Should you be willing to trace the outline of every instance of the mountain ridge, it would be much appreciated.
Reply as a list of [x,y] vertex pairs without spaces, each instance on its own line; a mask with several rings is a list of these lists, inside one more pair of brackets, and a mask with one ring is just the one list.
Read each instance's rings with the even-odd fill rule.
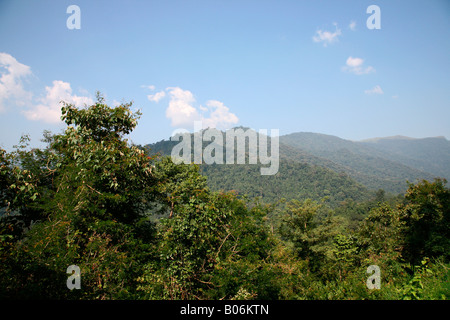
[[299,132],[281,136],[279,140],[283,143],[308,152],[315,156],[326,159],[342,166],[345,172],[357,181],[372,189],[376,189],[381,188],[387,191],[396,193],[405,191],[406,185],[406,180],[412,181],[423,179],[432,180],[436,175],[425,171],[421,168],[411,166],[406,164],[400,156],[388,155],[386,150],[373,147],[370,143],[363,143],[347,140],[334,136],[317,133],[303,132]]
[[359,140],[352,140],[350,141],[359,142],[376,142],[382,140],[412,140],[431,139],[443,139],[448,141],[445,136],[426,137],[422,138],[417,138],[400,135],[396,135],[394,136],[378,137],[370,138]]
[[[420,139],[398,136],[383,138],[379,138],[375,141],[353,141],[326,134],[309,132],[298,132],[279,136],[280,172],[271,180],[270,176],[262,178],[254,173],[252,165],[234,166],[202,165],[202,173],[208,176],[209,184],[216,189],[235,190],[261,196],[265,195],[273,200],[279,195],[296,196],[295,185],[302,189],[296,193],[302,197],[311,196],[318,198],[329,195],[336,201],[344,199],[342,194],[343,190],[335,184],[346,185],[349,189],[354,190],[357,198],[366,197],[368,193],[381,189],[393,194],[403,193],[408,188],[407,181],[415,182],[422,179],[431,180],[437,177],[448,178],[450,174],[446,175],[446,163],[450,163],[450,142],[444,138],[427,138]],[[177,141],[162,140],[145,146],[150,153],[160,153],[168,156]],[[440,145],[435,143],[436,139],[442,144],[448,144],[448,155],[446,150],[439,152]],[[432,150],[439,159],[433,160],[425,158]],[[240,126],[236,129],[248,130],[249,128]],[[398,142],[403,147],[396,151]],[[334,182],[331,184],[326,181],[325,177]],[[426,146],[427,142],[433,146]]]

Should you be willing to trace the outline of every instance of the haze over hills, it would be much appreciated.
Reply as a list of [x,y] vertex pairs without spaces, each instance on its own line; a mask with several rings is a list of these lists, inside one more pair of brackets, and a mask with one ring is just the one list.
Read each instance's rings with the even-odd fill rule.
[[390,192],[403,192],[406,186],[405,181],[415,182],[416,180],[425,179],[430,180],[436,177],[448,178],[450,174],[449,170],[450,156],[450,142],[444,138],[436,138],[416,139],[398,136],[397,137],[379,138],[370,141],[358,142],[347,140],[334,136],[316,133],[299,132],[286,135],[280,137],[280,142],[305,151],[315,156],[326,159],[334,163],[341,165],[345,172],[357,181],[371,189],[381,188]]
[[360,144],[382,152],[387,159],[399,162],[419,170],[425,171],[430,173],[450,180],[450,142],[444,136],[417,139],[399,136],[393,137],[379,138],[361,141]]
[[[362,201],[371,197],[373,193],[364,186],[347,175],[340,166],[326,159],[319,158],[307,152],[279,143],[279,171],[274,175],[261,175],[260,168],[269,165],[253,164],[248,164],[248,148],[246,148],[246,164],[235,165],[219,164],[204,164],[200,166],[201,173],[208,177],[208,185],[214,190],[228,191],[233,190],[242,195],[246,195],[253,199],[257,197],[267,202],[275,202],[282,198],[289,199],[301,199],[310,198],[317,200],[327,197],[331,206],[346,200]],[[173,147],[179,143],[177,141],[164,140],[144,146],[149,154],[170,155]],[[203,148],[208,146],[210,142],[204,142]]]
[[[299,132],[281,136],[279,140],[279,150],[280,160],[278,173],[272,176],[262,176],[259,171],[260,165],[205,165],[201,166],[202,174],[208,176],[208,183],[214,190],[233,190],[251,196],[259,196],[269,201],[275,201],[283,197],[302,199],[307,198],[320,199],[328,195],[330,203],[337,203],[346,199],[360,200],[369,198],[376,190],[382,189],[392,194],[403,193],[407,188],[406,181],[413,182],[423,179],[432,180],[436,177],[449,178],[450,142],[443,137],[420,139],[400,137],[379,138],[357,142],[319,133]],[[160,153],[164,155],[170,155],[172,148],[179,142],[163,140],[153,144],[146,145],[150,153]],[[209,144],[204,142],[204,147]]]

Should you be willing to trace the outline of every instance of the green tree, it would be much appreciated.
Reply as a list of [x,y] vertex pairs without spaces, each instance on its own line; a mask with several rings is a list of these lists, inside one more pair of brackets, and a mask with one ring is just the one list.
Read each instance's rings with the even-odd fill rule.
[[450,191],[445,185],[446,179],[435,179],[432,183],[424,180],[415,185],[411,183],[405,195],[406,203],[401,208],[402,217],[405,227],[403,230],[405,237],[405,242],[404,255],[411,263],[418,264],[425,256],[429,258],[443,256],[447,261],[450,257]]
[[404,244],[402,233],[401,235],[402,224],[399,211],[386,204],[380,204],[379,206],[370,210],[369,214],[366,218],[360,225],[357,234],[360,250],[364,255],[366,260],[365,263],[371,262],[374,263],[380,259],[397,260],[400,258],[402,248]]
[[267,232],[262,222],[265,212],[256,208],[248,210],[244,202],[231,193],[223,193],[211,192],[206,185],[206,179],[200,174],[197,166],[174,164],[169,157],[156,162],[156,172],[161,183],[158,187],[160,193],[166,195],[166,203],[169,214],[159,220],[157,238],[157,252],[158,258],[149,262],[143,276],[139,278],[141,284],[139,288],[145,297],[153,299],[180,299],[231,298],[237,295],[241,297],[266,297],[272,294],[275,289],[269,289],[272,278],[267,276],[270,272],[263,261],[271,247]]
[[312,256],[310,231],[317,227],[318,223],[317,215],[321,206],[315,201],[308,199],[302,202],[294,199],[286,204],[286,209],[279,232],[283,239],[289,241],[293,246],[299,257],[305,259]]
[[[133,289],[137,284],[135,280],[141,272],[142,261],[149,259],[151,250],[152,226],[146,214],[146,209],[157,196],[153,190],[156,184],[149,158],[139,148],[130,145],[123,137],[132,131],[136,125],[139,114],[132,114],[129,103],[113,108],[106,106],[102,97],[98,95],[97,103],[84,109],[78,109],[72,105],[63,103],[62,118],[68,126],[64,133],[48,138],[50,145],[44,152],[21,150],[14,159],[18,164],[11,169],[15,178],[9,186],[11,207],[19,211],[18,219],[28,220],[30,208],[41,213],[40,219],[23,232],[23,240],[17,241],[6,258],[8,264],[5,273],[4,295],[21,297],[36,296],[51,298],[108,298],[133,297]],[[65,286],[66,268],[73,263],[81,268],[83,290],[70,292]]]
[[390,291],[386,287],[390,288],[398,285],[403,281],[405,281],[406,273],[404,269],[402,251],[404,244],[404,237],[402,233],[403,223],[400,218],[400,211],[389,206],[389,205],[380,203],[377,207],[371,209],[365,220],[361,223],[356,235],[359,250],[358,253],[359,264],[366,269],[370,265],[378,265],[382,271],[383,287],[383,294]]
[[334,239],[334,255],[333,260],[335,261],[334,265],[337,270],[339,278],[339,282],[349,272],[353,271],[358,250],[355,239],[351,236],[343,234],[338,234]]
[[[311,271],[324,278],[334,278],[340,276],[344,266],[340,262],[346,255],[346,259],[350,259],[349,251],[353,252],[353,241],[346,237],[346,222],[344,218],[334,215],[333,211],[329,209],[325,206],[309,199],[302,202],[295,200],[288,203],[286,207],[286,213],[282,221],[279,232],[282,239],[292,246],[293,250],[299,258],[307,260]],[[351,241],[352,247],[347,248],[348,252],[344,253],[344,239]]]

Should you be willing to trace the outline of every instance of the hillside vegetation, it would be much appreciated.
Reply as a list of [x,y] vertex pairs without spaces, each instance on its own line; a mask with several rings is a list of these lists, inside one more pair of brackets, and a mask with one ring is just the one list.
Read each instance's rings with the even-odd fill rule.
[[[142,300],[149,299],[169,300],[376,299],[448,299],[450,295],[450,191],[444,179],[426,180],[408,184],[406,192],[394,198],[381,190],[364,199],[366,190],[345,174],[304,162],[282,159],[278,175],[260,178],[258,165],[209,166],[177,163],[167,156],[147,155],[148,149],[129,143],[124,137],[136,127],[140,114],[130,112],[131,103],[110,108],[99,94],[95,103],[81,110],[68,103],[62,106],[62,118],[67,124],[66,131],[55,135],[46,132],[43,137],[48,146],[42,149],[29,148],[27,138],[23,137],[15,151],[9,153],[0,148],[0,202],[2,209],[0,220],[0,299]],[[212,190],[211,183],[219,190],[225,185],[242,187],[239,193],[251,193],[253,200],[232,192]],[[367,272],[370,265],[382,271],[376,288]],[[265,203],[254,201],[254,196],[266,198]]]
[[[260,168],[268,165],[256,164],[249,164],[248,157],[248,145],[246,145],[246,159],[245,164],[236,164],[232,165],[222,164],[200,164],[200,173],[207,177],[208,185],[213,191],[233,191],[242,196],[247,196],[254,199],[259,198],[266,203],[276,202],[282,198],[302,200],[309,198],[316,200],[320,200],[326,197],[329,204],[334,206],[345,200],[361,201],[369,199],[374,193],[350,177],[341,166],[325,159],[319,158],[301,150],[280,144],[280,160],[278,172],[274,175],[261,175]],[[170,156],[172,149],[178,142],[164,140],[144,147],[149,155],[157,154]],[[210,143],[203,142],[203,149]],[[225,152],[227,147],[225,143],[224,148]],[[235,155],[238,151],[234,149]],[[192,154],[194,149],[192,146]]]
[[386,159],[402,163],[416,169],[424,171],[443,178],[450,179],[450,141],[442,137],[437,137],[418,139],[396,136],[396,137],[372,139],[368,141],[362,141],[358,143],[364,145],[374,150],[381,151]]
[[[433,144],[434,140],[429,138],[428,149],[419,147],[424,143],[420,139],[402,140],[400,141],[408,141],[409,145],[417,147],[409,149],[408,157],[406,152],[399,152],[395,145],[390,144],[386,146],[382,141],[397,141],[397,139],[383,139],[378,142],[355,142],[328,135],[313,133],[294,133],[280,137],[280,141],[285,144],[340,165],[342,169],[357,181],[371,189],[383,189],[389,192],[398,193],[404,192],[407,186],[406,181],[414,182],[423,179],[432,179],[436,177],[447,178],[444,173],[448,171],[448,164],[450,160],[450,153],[438,151],[441,144]],[[419,159],[425,162],[419,166]],[[426,171],[433,167],[437,170]],[[448,141],[444,139],[447,143],[447,148],[450,148]]]
[[[416,182],[423,179],[431,180],[437,177],[445,178],[449,177],[450,149],[450,142],[443,138],[415,139],[398,138],[388,139],[379,139],[368,142],[355,142],[328,135],[313,133],[295,133],[281,136],[279,145],[280,163],[279,172],[273,178],[271,183],[267,183],[269,178],[257,174],[259,166],[250,165],[218,166],[202,165],[201,173],[208,176],[208,184],[215,190],[235,190],[241,194],[246,194],[252,197],[258,196],[270,202],[280,198],[280,193],[287,198],[298,199],[312,198],[318,200],[325,196],[329,196],[330,201],[334,203],[350,198],[361,200],[370,197],[375,191],[382,189],[389,193],[395,194],[404,193],[408,186],[407,182]],[[170,155],[173,147],[179,142],[163,140],[153,144],[146,145],[149,154]],[[204,142],[203,148],[209,144]]]

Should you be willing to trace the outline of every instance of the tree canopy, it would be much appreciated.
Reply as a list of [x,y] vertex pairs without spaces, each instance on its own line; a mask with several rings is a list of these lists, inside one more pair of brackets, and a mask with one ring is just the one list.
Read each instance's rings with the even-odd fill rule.
[[[44,133],[45,149],[29,149],[27,136],[23,137],[14,151],[10,152],[0,149],[0,298],[5,299],[41,298],[56,299],[444,299],[449,297],[448,275],[450,245],[449,238],[450,194],[444,179],[411,184],[403,197],[389,198],[381,189],[373,199],[362,198],[352,183],[343,184],[341,198],[331,204],[328,200],[329,191],[321,193],[322,199],[310,199],[306,191],[300,200],[288,194],[264,203],[241,196],[239,192],[211,190],[200,166],[174,163],[170,157],[150,155],[146,149],[132,144],[125,138],[137,125],[140,115],[131,111],[132,102],[110,108],[99,93],[93,105],[81,108],[63,102],[62,117],[67,126],[60,134]],[[293,165],[290,172],[303,176],[304,180],[288,180],[294,190],[302,190],[309,180],[338,179],[336,175],[321,169],[298,171]],[[372,290],[365,286],[368,265],[378,265],[382,271],[382,290]],[[69,289],[67,268],[74,265],[80,268],[81,289]],[[275,186],[282,176],[271,181]]]

